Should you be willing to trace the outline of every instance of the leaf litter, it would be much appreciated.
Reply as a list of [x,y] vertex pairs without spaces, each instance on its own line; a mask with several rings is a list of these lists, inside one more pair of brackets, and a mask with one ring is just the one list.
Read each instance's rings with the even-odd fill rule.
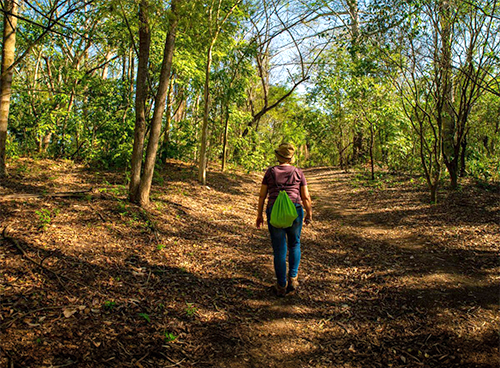
[[[28,197],[0,202],[0,221],[7,229],[0,241],[0,260],[2,268],[0,315],[0,366],[150,367],[167,366],[190,367],[495,367],[499,366],[498,265],[500,209],[499,193],[478,189],[470,182],[459,192],[442,192],[440,204],[429,205],[426,190],[407,177],[387,175],[380,189],[354,182],[355,175],[327,167],[304,170],[314,199],[314,225],[304,229],[302,238],[301,289],[298,294],[277,300],[269,290],[274,281],[270,244],[266,230],[255,230],[254,223],[260,174],[210,172],[208,188],[196,183],[196,168],[181,162],[169,161],[161,174],[162,180],[153,186],[151,207],[145,211],[127,202],[125,177],[122,173],[91,171],[82,166],[65,161],[19,159],[31,168],[22,175],[13,175],[0,186],[5,195],[85,191],[84,196]],[[47,183],[47,175],[56,178]]]

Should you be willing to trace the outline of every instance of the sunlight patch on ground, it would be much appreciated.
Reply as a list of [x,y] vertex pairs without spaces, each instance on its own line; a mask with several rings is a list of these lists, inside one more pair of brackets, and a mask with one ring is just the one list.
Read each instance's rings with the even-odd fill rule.
[[[307,323],[284,318],[263,323],[254,327],[253,332],[254,336],[265,339],[267,347],[266,355],[273,359],[283,359],[284,356],[293,355],[297,355],[310,353],[316,346],[308,340],[303,338],[309,334]],[[251,349],[251,355],[260,356],[263,354],[262,349]]]
[[444,286],[448,288],[452,287],[454,288],[458,288],[469,285],[479,286],[480,284],[472,281],[469,277],[460,274],[440,272],[441,273],[435,273],[423,275],[419,277],[412,275],[402,276],[399,281],[408,287],[414,287],[419,288],[423,285],[428,284],[440,285]]

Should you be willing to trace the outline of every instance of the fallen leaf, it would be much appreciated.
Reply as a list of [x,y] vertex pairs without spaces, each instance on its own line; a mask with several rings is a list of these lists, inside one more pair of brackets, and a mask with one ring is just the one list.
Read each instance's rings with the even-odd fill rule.
[[64,309],[63,311],[63,315],[67,318],[68,318],[75,314],[78,311],[75,309]]

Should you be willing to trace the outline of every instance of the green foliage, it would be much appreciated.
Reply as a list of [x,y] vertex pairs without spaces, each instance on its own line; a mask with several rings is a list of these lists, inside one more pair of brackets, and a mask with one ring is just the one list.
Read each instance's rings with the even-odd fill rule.
[[165,336],[165,341],[166,343],[171,342],[177,339],[177,336],[171,332],[167,331],[166,330],[164,334]]
[[500,162],[498,158],[494,158],[488,157],[480,153],[476,152],[471,154],[467,162],[468,166],[468,173],[473,177],[477,179],[486,183],[493,182],[500,182]]
[[388,169],[393,172],[397,172],[401,173],[406,171],[413,172],[418,169],[420,164],[418,156],[415,151],[415,143],[410,135],[403,134],[398,131],[392,140],[388,141],[383,148],[387,152],[386,163]]
[[238,164],[250,171],[255,170],[261,170],[270,165],[270,156],[275,157],[271,153],[273,148],[265,149],[264,141],[260,141],[256,132],[252,131],[246,139],[236,139],[233,143],[238,156],[232,159]]
[[475,178],[487,182],[500,182],[500,124],[500,96],[496,96],[491,93],[480,98],[471,114],[470,119],[473,123],[467,135],[466,162],[466,172]]
[[[435,122],[439,105],[433,92],[435,64],[431,62],[434,32],[427,12],[435,8],[435,3],[427,1],[409,2],[370,2],[363,11],[359,39],[353,40],[347,28],[338,28],[334,34],[320,33],[317,38],[307,35],[313,50],[319,50],[315,41],[326,47],[312,67],[306,93],[302,87],[260,118],[243,138],[243,133],[256,113],[264,106],[264,90],[256,57],[260,51],[268,53],[263,74],[270,72],[268,106],[290,90],[290,79],[298,77],[298,68],[276,67],[277,43],[265,51],[252,26],[262,8],[258,2],[243,1],[227,19],[215,43],[210,74],[209,160],[213,163],[221,162],[226,121],[228,125],[228,164],[249,170],[261,170],[275,163],[273,149],[284,140],[297,146],[297,165],[304,167],[322,165],[340,165],[344,168],[369,163],[371,144],[374,163],[393,172],[424,172],[419,150],[440,142],[434,136],[434,126],[426,124],[421,128],[423,147],[420,140],[414,102],[425,100],[425,115]],[[125,169],[129,166],[134,136],[137,59],[134,48],[138,43],[138,2],[96,1],[64,20],[66,36],[51,31],[36,44],[16,68],[8,129],[7,155],[10,159],[22,156],[68,158],[96,167]],[[209,25],[209,13],[220,5],[219,22],[235,2],[223,0],[222,2],[190,1],[180,3],[180,20],[172,69],[169,114],[164,116],[157,169],[161,171],[163,159],[170,158],[197,163],[200,143],[204,84],[207,48],[214,35],[215,24]],[[500,143],[500,98],[489,90],[498,91],[498,82],[493,76],[498,75],[498,40],[480,33],[477,44],[483,49],[474,49],[473,61],[489,60],[483,69],[473,64],[471,70],[486,70],[487,74],[481,82],[481,93],[471,108],[467,123],[466,173],[485,182],[499,181]],[[148,73],[147,132],[152,114],[170,16],[169,2],[150,1],[151,48]],[[469,4],[457,3],[454,42],[454,84],[460,84],[467,74],[464,65],[468,26],[496,9],[485,3],[483,13]],[[17,51],[21,56],[45,30],[20,18]],[[421,52],[414,81],[409,73],[411,42]],[[46,24],[46,18],[24,6],[21,15],[40,24]],[[123,204],[118,204],[118,212],[135,222],[141,217]],[[38,214],[41,230],[49,225],[54,214]],[[326,5],[323,1],[303,2],[297,11]],[[155,172],[154,184],[165,185],[165,176]],[[455,92],[457,101],[472,87]],[[125,195],[124,189],[105,189],[117,195]],[[405,81],[411,80],[417,93],[413,95]],[[302,27],[290,30],[299,40]],[[49,2],[39,2],[40,10],[47,10]],[[423,159],[426,164],[437,163],[428,156]],[[288,78],[275,76],[288,70]],[[483,33],[488,26],[475,27]],[[307,66],[312,61],[303,54]],[[63,13],[68,4],[60,4]],[[69,34],[71,29],[80,31]]]
[[186,307],[185,310],[186,314],[188,317],[192,317],[197,314],[198,309],[194,305],[193,303],[186,303]]
[[19,158],[23,153],[23,151],[18,140],[13,139],[12,135],[7,136],[6,149],[6,156],[15,159]]
[[151,322],[151,320],[150,316],[146,313],[139,313],[139,316],[145,320],[149,323]]
[[362,187],[375,189],[378,190],[382,190],[386,189],[386,184],[381,175],[377,175],[373,181],[371,178],[371,174],[365,171],[361,171],[356,174],[351,181],[351,185],[356,188]]
[[40,230],[45,231],[52,222],[55,217],[59,214],[60,210],[56,208],[56,209],[52,210],[48,209],[42,209],[39,211],[35,211],[35,212],[37,216],[37,228]]
[[175,125],[170,132],[170,144],[166,147],[164,147],[164,157],[186,160],[193,157],[198,148],[199,143],[198,140],[198,134],[199,124],[187,119],[186,120],[182,120]]
[[110,311],[116,306],[116,302],[112,301],[105,301],[104,304],[104,308]]

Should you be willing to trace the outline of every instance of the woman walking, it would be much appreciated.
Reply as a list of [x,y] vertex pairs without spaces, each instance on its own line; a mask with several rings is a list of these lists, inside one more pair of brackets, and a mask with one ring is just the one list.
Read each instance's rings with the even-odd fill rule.
[[[268,201],[266,211],[268,227],[270,234],[273,249],[275,274],[277,279],[276,294],[281,297],[285,296],[287,292],[294,292],[298,287],[298,269],[301,257],[300,244],[300,239],[303,221],[307,226],[312,220],[312,209],[311,200],[308,190],[307,183],[302,170],[292,165],[295,150],[292,144],[282,143],[275,152],[279,165],[269,168],[264,175],[260,191],[256,224],[258,229],[264,224],[263,213],[265,199],[268,197]],[[286,228],[277,228],[270,224],[272,207],[279,194],[280,190],[285,190],[291,200],[294,204],[298,215],[291,226]],[[289,253],[288,262],[289,269],[287,274],[287,264],[286,260],[287,250],[287,244]],[[306,212],[304,217],[304,207]]]

